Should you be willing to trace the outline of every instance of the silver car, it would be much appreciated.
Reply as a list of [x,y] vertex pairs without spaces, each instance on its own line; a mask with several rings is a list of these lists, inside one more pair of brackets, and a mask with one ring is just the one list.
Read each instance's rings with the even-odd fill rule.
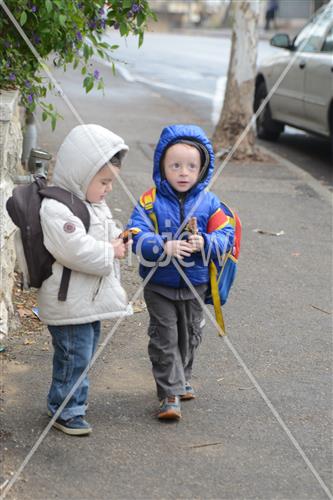
[[286,74],[278,85],[267,105],[257,118],[257,134],[260,138],[268,140],[277,140],[284,128],[285,124],[330,138],[333,152],[333,4],[332,2],[318,11],[291,42],[287,34],[277,33],[271,40],[271,45],[281,48],[281,52],[259,67],[256,79],[254,106],[255,112],[285,70]]

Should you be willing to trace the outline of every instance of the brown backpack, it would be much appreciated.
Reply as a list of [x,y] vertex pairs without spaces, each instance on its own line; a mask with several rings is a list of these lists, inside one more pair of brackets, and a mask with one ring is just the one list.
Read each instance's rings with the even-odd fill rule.
[[[21,185],[14,188],[12,195],[8,200],[6,204],[6,208],[9,215],[14,223],[19,229],[16,235],[15,242],[16,251],[20,267],[25,277],[24,288],[32,287],[39,288],[44,280],[51,276],[52,272],[52,265],[55,259],[48,251],[44,245],[43,240],[43,234],[40,219],[40,209],[43,198],[52,198],[62,203],[68,207],[74,215],[80,218],[88,233],[90,222],[90,217],[88,209],[84,202],[70,192],[58,187],[52,186],[48,187],[45,177],[41,176],[35,176],[34,181],[27,185]],[[62,301],[66,300],[71,271],[69,268],[64,267],[58,295],[58,300]]]

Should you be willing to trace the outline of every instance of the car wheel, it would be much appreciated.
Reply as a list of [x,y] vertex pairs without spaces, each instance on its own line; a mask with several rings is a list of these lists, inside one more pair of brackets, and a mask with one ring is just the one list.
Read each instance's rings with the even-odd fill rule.
[[[256,120],[256,124],[257,136],[262,139],[266,140],[275,141],[278,139],[284,128],[283,124],[272,119],[271,112],[268,102],[265,107],[257,117]],[[254,108],[255,112],[258,110],[261,104],[266,97],[267,93],[266,86],[264,82],[260,82],[256,89],[255,95]]]

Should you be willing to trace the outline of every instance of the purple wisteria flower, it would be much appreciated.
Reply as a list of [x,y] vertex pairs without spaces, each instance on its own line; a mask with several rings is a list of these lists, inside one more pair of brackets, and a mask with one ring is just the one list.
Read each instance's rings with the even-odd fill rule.
[[35,13],[37,10],[37,6],[36,5],[32,5],[31,10],[31,12]]
[[88,25],[90,29],[94,30],[96,27],[96,22],[92,20],[90,21],[89,21]]
[[27,99],[30,104],[33,103],[34,100],[33,95],[34,94],[29,94],[27,98]]
[[136,13],[140,11],[141,10],[141,6],[135,3],[134,3],[131,8],[132,13]]
[[100,23],[101,27],[102,30],[103,28],[103,31],[106,27],[106,20],[104,19],[102,19]]
[[98,69],[94,70],[93,77],[94,75],[94,79],[98,80],[100,75],[99,71],[97,70]]
[[76,33],[76,38],[80,41],[82,41],[83,38],[81,33],[82,32],[78,31]]
[[114,28],[114,29],[118,30],[120,26],[121,25],[117,22],[115,22],[113,26]]
[[31,88],[31,84],[27,79],[25,82],[25,86],[28,88]]
[[103,7],[99,9],[98,12],[100,16],[102,16],[106,13],[105,12]]
[[33,34],[33,40],[34,44],[38,45],[39,44],[41,43],[41,39],[39,35],[35,34]]
[[15,73],[11,73],[9,74],[9,78],[11,81],[15,81],[16,80],[16,76]]

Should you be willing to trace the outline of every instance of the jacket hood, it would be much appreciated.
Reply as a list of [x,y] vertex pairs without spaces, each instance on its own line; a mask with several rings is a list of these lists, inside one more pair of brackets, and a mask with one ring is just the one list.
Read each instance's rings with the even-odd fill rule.
[[123,139],[109,130],[101,126],[93,124],[86,124],[77,126],[71,130],[62,143],[58,152],[52,180],[53,184],[67,190],[73,193],[81,199],[85,201],[87,189],[91,180],[97,173],[116,153],[120,152],[122,158],[126,155],[128,148]]
[[162,132],[154,154],[154,160],[153,179],[157,188],[164,194],[169,193],[175,194],[167,180],[162,177],[160,162],[167,148],[181,139],[185,139],[192,140],[201,144],[205,147],[209,155],[209,163],[205,174],[202,180],[191,189],[191,193],[196,193],[203,190],[208,184],[213,174],[215,157],[212,146],[204,131],[199,127],[195,125],[183,125],[179,124],[165,127]]

